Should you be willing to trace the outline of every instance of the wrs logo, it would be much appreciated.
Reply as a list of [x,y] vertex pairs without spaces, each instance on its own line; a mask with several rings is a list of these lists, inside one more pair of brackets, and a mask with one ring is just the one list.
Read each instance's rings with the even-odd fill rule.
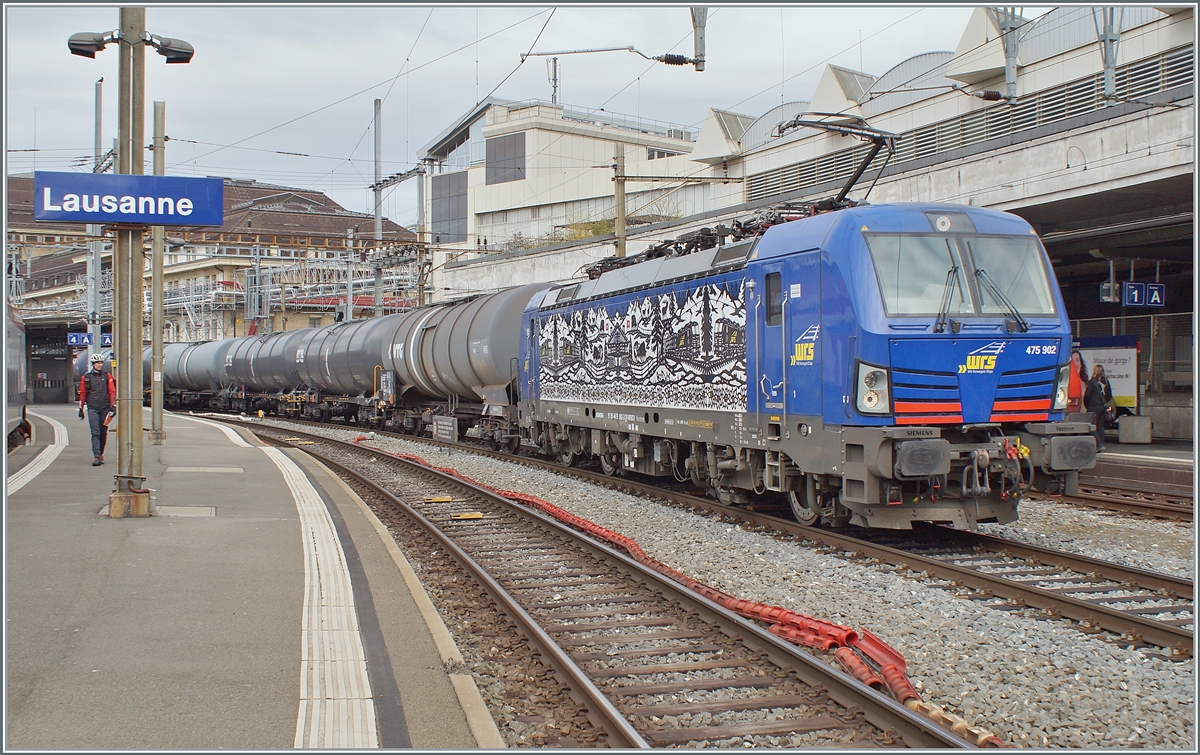
[[995,368],[998,356],[1002,353],[1008,342],[994,342],[968,353],[964,364],[958,365],[958,374],[971,373],[992,373]]
[[803,365],[811,365],[815,358],[815,342],[819,335],[820,325],[812,325],[794,342],[794,349],[789,361],[790,366]]

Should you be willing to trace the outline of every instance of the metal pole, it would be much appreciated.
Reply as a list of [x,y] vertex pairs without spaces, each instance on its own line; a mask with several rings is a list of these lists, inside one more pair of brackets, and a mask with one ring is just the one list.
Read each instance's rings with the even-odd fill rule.
[[[149,512],[149,494],[139,491],[145,479],[142,473],[142,286],[143,266],[142,233],[140,228],[121,228],[117,232],[114,260],[114,344],[116,352],[118,466],[115,491],[110,495],[109,517],[124,518],[127,506],[131,516],[146,516]],[[119,94],[118,172],[124,174],[142,174],[144,64],[144,8],[120,8],[120,27],[122,38],[120,43]]]
[[[374,195],[375,202],[374,225],[374,248],[377,256],[382,244],[382,189],[380,185],[382,180],[381,145],[381,99],[375,99],[374,104],[374,154],[375,182]],[[382,268],[376,265],[374,273],[374,316],[379,318],[383,313]]]
[[[165,235],[165,226],[157,225],[152,227],[152,288],[151,337],[152,343],[151,366],[151,409],[152,427],[149,437],[153,445],[164,445],[166,438],[163,421],[163,258]],[[153,171],[155,176],[165,175],[165,102],[155,101],[153,107],[154,118]]]
[[615,221],[616,257],[626,257],[626,219],[624,143],[616,142],[615,147],[614,163],[615,175],[615,202],[616,216]]
[[1003,39],[1003,46],[1005,57],[1005,69],[1006,97],[1010,104],[1017,98],[1017,64],[1019,49],[1019,41],[1016,31],[1018,27],[1016,7],[1005,7],[998,10],[1001,15],[1000,29]]
[[[98,224],[90,224],[86,230],[90,238],[87,260],[87,293],[86,297],[88,330],[91,335],[93,352],[98,352],[102,345],[101,305],[100,280],[103,243],[102,237],[103,227]],[[103,158],[102,147],[102,105],[103,77],[95,85],[95,118],[94,173],[99,173]]]
[[353,257],[351,252],[346,259],[347,265],[346,269],[347,273],[346,306],[346,314],[344,320],[346,323],[353,321]]
[[417,306],[425,305],[425,276],[423,270],[425,256],[428,252],[427,243],[426,213],[425,202],[425,185],[427,177],[432,177],[432,167],[430,164],[420,176],[417,187],[418,220],[417,229],[418,252],[417,263],[417,279],[416,302]]

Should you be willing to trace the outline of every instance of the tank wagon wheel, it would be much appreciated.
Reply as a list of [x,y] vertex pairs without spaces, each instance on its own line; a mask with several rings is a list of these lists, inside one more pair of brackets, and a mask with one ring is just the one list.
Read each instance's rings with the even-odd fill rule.
[[558,463],[566,467],[573,467],[577,461],[577,455],[573,453],[569,444],[564,444],[558,451],[555,458]]
[[516,455],[520,447],[520,437],[510,437],[504,445],[505,452],[512,455]]
[[607,453],[599,456],[601,471],[607,476],[613,477],[621,475],[622,471],[620,464],[620,459],[617,454]]

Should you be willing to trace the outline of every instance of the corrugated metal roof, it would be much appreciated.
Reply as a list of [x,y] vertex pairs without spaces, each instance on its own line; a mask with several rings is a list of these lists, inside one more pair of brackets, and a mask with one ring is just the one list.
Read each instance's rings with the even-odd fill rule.
[[956,83],[945,78],[944,73],[948,64],[954,57],[954,53],[949,51],[939,51],[920,54],[903,61],[878,78],[863,97],[859,100],[864,117],[869,118],[878,114],[891,111],[944,93]]
[[769,143],[775,145],[791,141],[805,134],[814,133],[812,129],[798,129],[778,138],[772,138],[771,134],[777,126],[801,113],[808,112],[810,101],[795,101],[775,107],[754,121],[746,129],[740,141],[741,146],[744,153],[765,145]]
[[[1022,65],[1028,65],[1080,47],[1097,44],[1097,24],[1102,22],[1098,7],[1059,7],[1036,20],[1022,36],[1018,55]],[[1123,32],[1165,17],[1165,14],[1150,6],[1116,7],[1116,24],[1118,32]]]

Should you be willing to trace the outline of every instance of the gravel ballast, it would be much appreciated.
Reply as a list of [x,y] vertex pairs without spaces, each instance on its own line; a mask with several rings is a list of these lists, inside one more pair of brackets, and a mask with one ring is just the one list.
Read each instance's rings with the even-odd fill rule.
[[[770,603],[877,634],[907,657],[909,675],[927,701],[940,705],[1014,745],[1026,747],[1098,747],[1195,749],[1195,661],[1171,662],[1082,633],[1063,620],[1047,620],[1000,611],[892,573],[715,519],[591,485],[553,473],[380,435],[365,444],[394,453],[412,453],[494,487],[527,492],[636,540],[647,554],[717,588],[746,599]],[[1021,519],[1011,525],[982,527],[988,533],[1188,577],[1194,567],[1194,539],[1189,528],[1169,523],[1115,518],[1081,510],[1064,511],[1064,504],[1022,502]],[[347,440],[362,435],[361,431],[320,428],[320,435]],[[269,424],[315,432],[311,427],[267,420]]]

